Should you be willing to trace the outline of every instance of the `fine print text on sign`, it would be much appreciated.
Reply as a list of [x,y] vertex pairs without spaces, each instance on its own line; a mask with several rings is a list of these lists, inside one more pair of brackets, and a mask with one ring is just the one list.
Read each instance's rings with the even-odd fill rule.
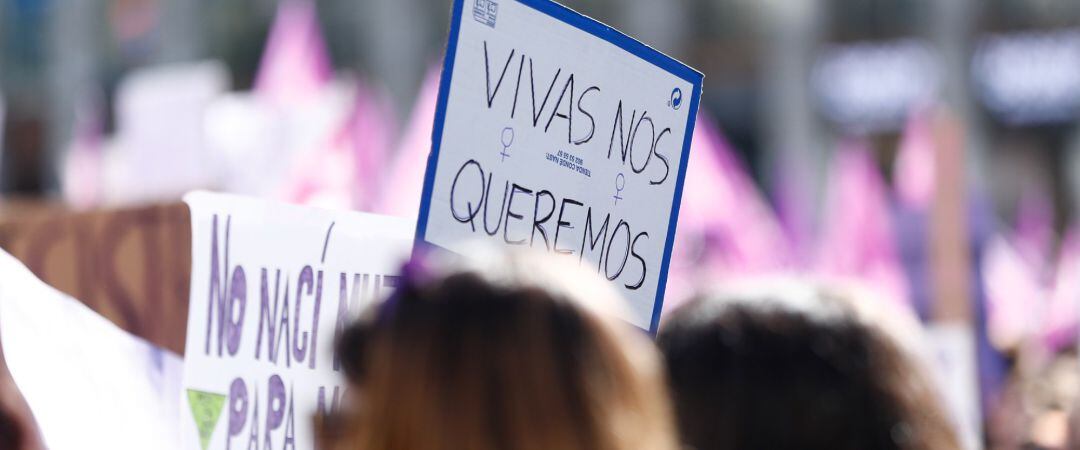
[[345,390],[332,349],[336,334],[366,306],[389,293],[400,280],[395,274],[412,250],[411,224],[401,219],[359,213],[327,211],[208,193],[196,193],[186,196],[192,219],[192,258],[191,293],[184,366],[181,433],[184,449],[219,449],[240,448],[313,450],[312,416],[318,411],[327,412],[338,408]]
[[471,240],[484,239],[508,245],[538,248],[567,255],[611,280],[630,302],[628,322],[654,332],[658,323],[689,148],[702,86],[702,74],[604,25],[548,0],[456,0],[417,232],[417,240],[455,251]]

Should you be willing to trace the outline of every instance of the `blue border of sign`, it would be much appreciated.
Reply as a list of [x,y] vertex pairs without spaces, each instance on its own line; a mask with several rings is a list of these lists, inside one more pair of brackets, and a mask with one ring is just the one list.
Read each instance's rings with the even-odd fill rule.
[[[600,22],[576,12],[551,0],[508,0],[520,3],[608,42],[694,85],[688,112],[688,121],[682,154],[682,161],[676,182],[667,238],[649,330],[654,336],[658,329],[661,315],[683,191],[685,177],[703,84],[703,74],[648,46]],[[432,138],[432,148],[428,158],[415,239],[418,244],[415,251],[419,251],[421,245],[432,245],[425,240],[435,174],[437,169],[448,101],[463,14],[465,0],[454,0],[449,38],[440,85]]]

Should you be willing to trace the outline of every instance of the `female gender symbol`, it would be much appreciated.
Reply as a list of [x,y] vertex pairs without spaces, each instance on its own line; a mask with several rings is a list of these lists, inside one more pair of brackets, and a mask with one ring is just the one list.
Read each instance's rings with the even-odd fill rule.
[[505,158],[510,156],[508,151],[514,140],[514,130],[510,127],[506,127],[502,132],[502,141],[503,149],[500,155],[502,156],[502,160],[505,161]]
[[615,205],[617,206],[619,200],[622,200],[621,193],[625,188],[625,176],[623,173],[619,173],[616,178],[616,194],[614,195]]

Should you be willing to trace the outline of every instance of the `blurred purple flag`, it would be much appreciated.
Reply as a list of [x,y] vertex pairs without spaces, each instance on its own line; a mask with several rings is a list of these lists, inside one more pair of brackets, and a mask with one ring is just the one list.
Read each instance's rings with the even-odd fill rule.
[[1046,303],[1046,292],[1038,277],[1030,265],[1006,237],[999,235],[990,240],[986,247],[982,264],[983,283],[986,291],[987,305],[987,325],[989,338],[994,345],[1000,349],[1015,349],[1030,336],[1041,320]]
[[386,162],[390,136],[394,129],[386,102],[380,101],[374,93],[362,83],[357,82],[352,110],[347,115],[339,129],[328,136],[325,142],[303,155],[292,169],[285,185],[284,199],[294,203],[337,209],[370,209],[376,201]]
[[396,134],[398,125],[394,119],[395,115],[385,96],[380,95],[362,83],[357,86],[356,104],[346,131],[347,135],[342,137],[351,141],[352,150],[356,156],[357,176],[359,195],[358,209],[365,211],[375,208],[379,199],[389,165],[390,157],[391,141]]
[[847,141],[841,145],[833,159],[829,181],[818,258],[818,273],[826,277],[861,280],[905,307],[911,308],[907,282],[897,249],[892,214],[885,184],[869,151],[863,144],[856,141]]
[[[1022,249],[1021,243],[1011,241],[1003,236],[996,237],[987,245],[983,266],[983,282],[987,292],[989,336],[996,347],[1005,350],[1015,349],[1029,341],[1052,353],[1076,343],[1080,313],[1080,244],[1080,231],[1074,228],[1066,235],[1061,244],[1056,271],[1051,279],[1043,274],[1049,271],[1047,264],[1038,262]],[[1042,230],[1033,236],[1018,232],[1013,234],[1028,239],[1042,239]]]
[[326,142],[308,153],[289,169],[289,173],[282,188],[281,197],[284,201],[299,204],[330,209],[353,209],[362,202],[356,189],[358,161],[348,142],[340,138],[343,133],[339,132],[329,137]]
[[816,214],[815,195],[812,189],[807,189],[807,186],[812,186],[818,183],[815,171],[806,169],[805,165],[793,158],[781,158],[774,167],[773,186],[773,197],[775,201],[778,220],[790,245],[789,253],[793,264],[804,266],[811,260],[816,242]]
[[1077,313],[1075,299],[1067,297],[1073,286],[1070,278],[1076,278],[1075,274],[1066,272],[1075,262],[1077,247],[1076,236],[1070,235],[1063,241],[1056,281],[1051,279],[1050,254],[1054,239],[1053,210],[1044,192],[1029,187],[1023,193],[1017,207],[1016,231],[1002,233],[987,245],[983,266],[983,282],[987,293],[988,333],[992,343],[1001,350],[1014,349],[1031,340],[1052,347],[1061,344],[1061,338],[1074,331]]
[[[282,195],[286,201],[339,209],[369,209],[375,204],[385,168],[388,150],[395,128],[388,105],[363,83],[356,82],[351,111],[345,114],[340,126],[334,125],[326,136],[294,157],[295,161],[287,176]],[[277,106],[302,104],[332,97],[331,83],[333,72],[313,1],[307,0],[284,0],[280,4],[261,62],[255,85],[255,94]]]
[[322,89],[332,79],[332,69],[326,47],[316,14],[314,1],[306,0],[283,0],[280,4],[263,54],[255,83],[255,90],[259,95],[278,103],[292,103],[306,98]]
[[926,211],[933,200],[935,185],[935,152],[932,110],[925,108],[917,108],[909,117],[902,136],[893,170],[894,184],[898,199],[905,207],[918,211]]
[[780,270],[789,262],[788,243],[773,211],[760,193],[749,175],[709,116],[702,112],[697,123],[688,164],[668,286],[669,298],[680,298],[685,296],[693,285],[703,282]]
[[1017,206],[1017,220],[1013,241],[1018,251],[1032,267],[1040,280],[1048,276],[1049,267],[1054,238],[1054,208],[1051,202],[1051,195],[1043,189],[1031,186],[1024,190]]
[[407,218],[415,220],[418,215],[428,157],[432,144],[432,132],[438,93],[440,71],[431,69],[425,79],[412,111],[410,121],[395,153],[395,159],[390,167],[389,176],[384,184],[380,197],[373,212]]

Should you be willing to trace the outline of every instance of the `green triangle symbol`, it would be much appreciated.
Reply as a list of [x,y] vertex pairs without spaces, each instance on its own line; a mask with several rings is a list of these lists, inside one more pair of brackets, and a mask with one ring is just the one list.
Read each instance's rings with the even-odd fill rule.
[[213,432],[219,419],[226,399],[225,395],[216,394],[188,389],[188,400],[191,408],[192,414],[197,426],[199,432],[201,447],[203,450],[207,450]]

